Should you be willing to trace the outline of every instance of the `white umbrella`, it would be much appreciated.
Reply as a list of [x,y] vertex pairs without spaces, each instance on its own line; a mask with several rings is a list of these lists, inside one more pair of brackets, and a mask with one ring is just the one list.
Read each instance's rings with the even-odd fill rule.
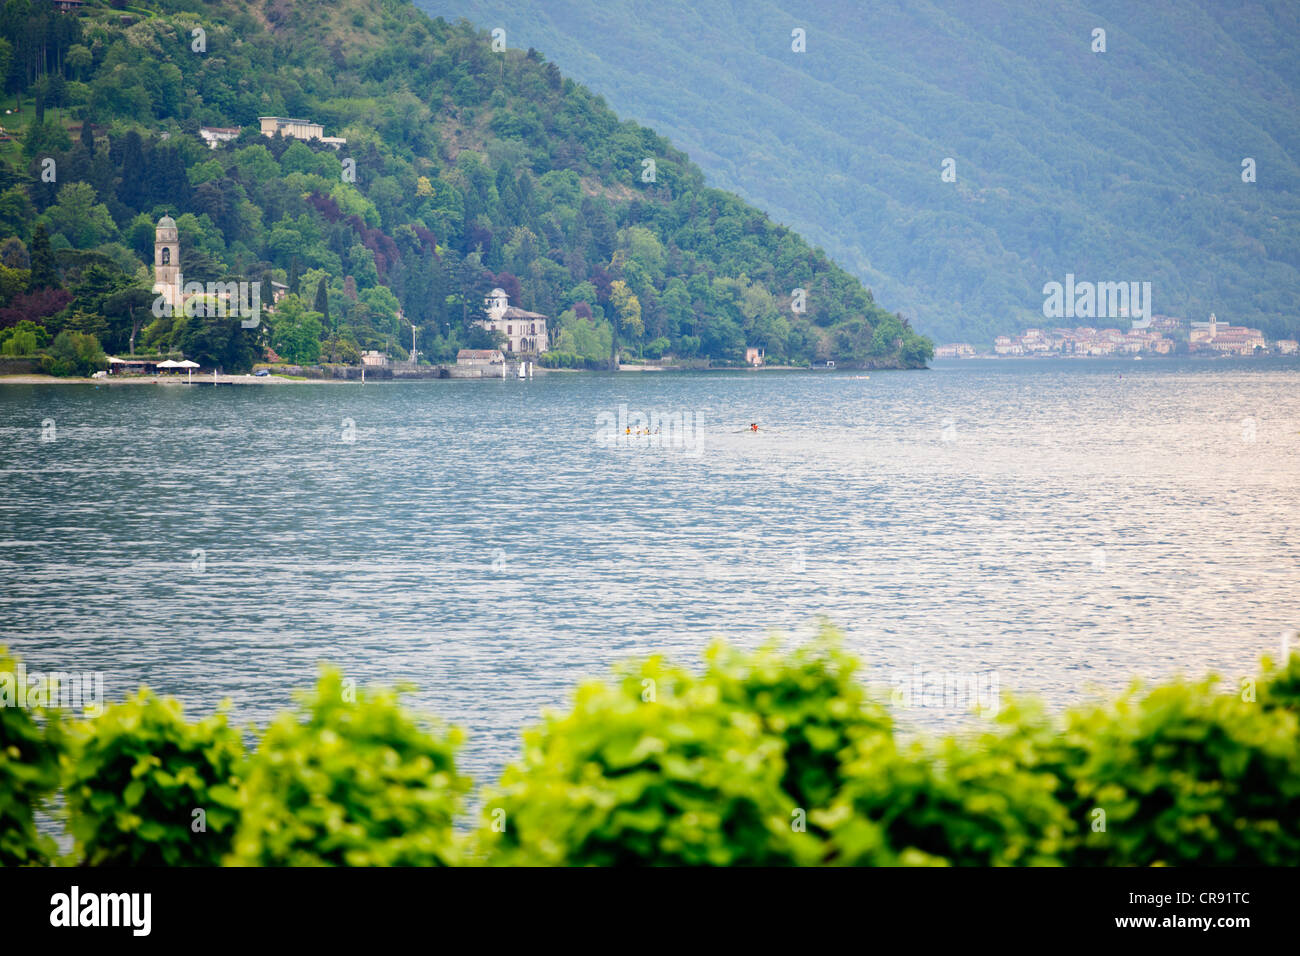
[[193,370],[200,367],[199,364],[190,360],[184,360],[178,363],[175,363],[175,367],[187,369],[187,384],[192,383],[192,374]]
[[155,365],[156,370],[177,368],[179,363],[171,360],[166,360]]

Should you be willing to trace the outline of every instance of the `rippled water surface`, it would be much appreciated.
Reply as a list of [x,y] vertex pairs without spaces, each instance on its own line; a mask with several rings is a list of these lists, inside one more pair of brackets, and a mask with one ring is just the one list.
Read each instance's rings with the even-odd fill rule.
[[[1059,707],[1095,689],[1176,672],[1246,674],[1300,618],[1300,363],[1282,361],[962,362],[914,373],[554,374],[528,381],[445,381],[252,387],[0,386],[0,637],[37,669],[101,670],[113,699],[144,682],[206,713],[227,697],[239,723],[263,722],[329,658],[363,681],[415,683],[414,703],[467,728],[466,770],[490,780],[517,750],[518,730],[563,701],[575,681],[625,657],[659,651],[688,663],[718,634],[749,646],[774,629],[806,635],[819,614],[832,619],[877,676],[923,670],[997,673],[1002,690],[1035,692]],[[628,410],[699,415],[704,436],[693,449],[659,448],[652,437],[613,448],[597,440],[598,416]],[[919,724],[953,725],[965,708],[908,711]],[[42,420],[54,419],[54,441],[41,441]],[[755,418],[770,431],[743,431]]]

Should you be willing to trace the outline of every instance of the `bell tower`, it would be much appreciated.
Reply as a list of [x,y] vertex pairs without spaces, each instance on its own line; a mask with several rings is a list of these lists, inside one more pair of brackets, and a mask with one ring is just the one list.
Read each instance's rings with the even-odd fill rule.
[[179,309],[182,297],[178,230],[175,221],[169,216],[165,216],[157,223],[155,239],[154,282],[153,291],[161,296],[171,309]]
[[485,299],[485,310],[491,319],[498,320],[503,316],[509,305],[509,299],[507,293],[499,287],[494,289]]

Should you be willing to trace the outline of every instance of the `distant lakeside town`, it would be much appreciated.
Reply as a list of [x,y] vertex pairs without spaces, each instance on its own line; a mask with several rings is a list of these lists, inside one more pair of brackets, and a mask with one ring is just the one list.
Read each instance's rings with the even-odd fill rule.
[[1083,327],[1043,329],[1031,328],[1018,335],[996,337],[992,349],[979,349],[968,343],[951,343],[935,347],[935,359],[1059,356],[1086,358],[1125,355],[1293,355],[1300,351],[1300,342],[1294,339],[1268,340],[1261,330],[1222,323],[1212,313],[1208,321],[1188,323],[1185,318],[1155,314],[1144,326],[1127,329]]

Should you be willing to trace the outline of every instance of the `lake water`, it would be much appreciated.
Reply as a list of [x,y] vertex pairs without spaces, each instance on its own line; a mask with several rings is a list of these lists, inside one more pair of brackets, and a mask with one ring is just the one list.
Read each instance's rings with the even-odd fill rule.
[[[111,700],[144,682],[204,714],[228,697],[238,723],[265,722],[328,658],[363,682],[414,682],[413,703],[469,730],[463,765],[481,782],[494,779],[543,708],[562,705],[575,682],[629,656],[660,652],[691,664],[714,636],[753,646],[774,630],[806,637],[821,614],[838,625],[875,680],[926,672],[995,675],[1002,692],[1033,692],[1058,707],[1131,679],[1215,671],[1235,680],[1300,622],[1300,361],[967,361],[909,373],[554,374],[528,381],[455,381],[250,387],[0,386],[0,640],[24,655],[30,670],[102,671]],[[678,448],[661,433],[619,444],[598,439],[619,411],[683,413],[702,427]],[[909,725],[944,729],[972,719],[966,702],[906,711]]]

